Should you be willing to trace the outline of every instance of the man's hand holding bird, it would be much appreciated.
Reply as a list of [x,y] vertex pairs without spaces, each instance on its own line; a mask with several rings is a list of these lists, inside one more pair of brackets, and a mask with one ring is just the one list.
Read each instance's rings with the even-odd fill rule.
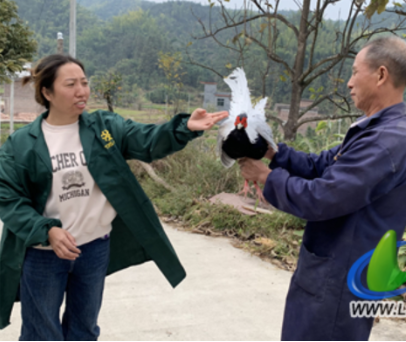
[[265,185],[267,178],[271,171],[261,160],[256,160],[249,158],[242,158],[238,160],[241,171],[242,176],[249,181],[258,182]]
[[222,120],[228,117],[228,111],[223,111],[212,113],[207,113],[205,109],[198,108],[192,113],[188,121],[187,126],[189,130],[194,131],[198,131],[207,130],[213,127],[213,125]]
[[[253,107],[246,77],[243,69],[237,68],[229,76],[224,79],[232,91],[230,113],[229,118],[220,123],[218,133],[217,146],[222,164],[227,168],[232,166],[236,160],[244,159],[251,160],[260,160],[264,158],[272,159],[278,148],[274,141],[272,131],[266,122],[265,109],[267,98],[263,98]],[[260,200],[266,202],[262,195],[262,191],[257,184],[257,177],[249,172],[255,165],[257,173],[261,164],[266,168],[261,162],[253,164],[245,164],[246,173],[249,177],[245,177],[244,172],[245,182],[242,192],[246,196],[250,191],[248,181],[252,180],[257,191],[257,195]],[[261,181],[265,175],[265,171],[261,175]],[[266,173],[269,174],[269,168]]]

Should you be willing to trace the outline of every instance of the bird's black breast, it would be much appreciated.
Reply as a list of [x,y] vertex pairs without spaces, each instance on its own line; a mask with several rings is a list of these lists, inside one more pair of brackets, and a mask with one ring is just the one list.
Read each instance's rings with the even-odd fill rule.
[[246,157],[259,160],[263,158],[268,149],[268,142],[259,135],[257,140],[253,145],[250,141],[245,130],[243,129],[234,129],[223,143],[222,148],[223,150],[230,158],[235,159]]

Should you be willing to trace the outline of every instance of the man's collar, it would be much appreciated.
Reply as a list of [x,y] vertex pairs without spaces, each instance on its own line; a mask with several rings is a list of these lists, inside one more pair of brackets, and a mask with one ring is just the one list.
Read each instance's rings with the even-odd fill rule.
[[355,122],[351,125],[351,128],[357,126],[361,129],[365,129],[371,122],[371,121],[376,120],[380,118],[385,115],[385,117],[390,117],[398,115],[401,113],[404,115],[406,111],[406,104],[403,102],[396,104],[385,108],[381,110],[369,117],[365,116],[365,115],[361,117]]

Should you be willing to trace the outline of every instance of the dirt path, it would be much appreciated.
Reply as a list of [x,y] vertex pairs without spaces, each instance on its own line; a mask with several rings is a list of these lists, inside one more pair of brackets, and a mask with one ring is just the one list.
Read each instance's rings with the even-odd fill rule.
[[[107,278],[103,305],[99,322],[101,329],[100,340],[279,340],[285,298],[291,276],[290,273],[232,246],[229,239],[221,238],[213,238],[180,231],[166,225],[164,226],[188,274],[186,280],[174,290],[170,286],[153,263],[127,269]],[[371,340],[406,340],[405,323],[382,320],[374,327]],[[15,305],[11,326],[0,332],[0,340],[17,340],[21,321],[19,315],[19,305]]]

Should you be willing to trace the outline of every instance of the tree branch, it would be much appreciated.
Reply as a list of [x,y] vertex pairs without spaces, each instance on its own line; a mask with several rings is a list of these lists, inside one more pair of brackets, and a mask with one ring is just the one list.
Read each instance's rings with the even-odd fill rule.
[[[336,59],[333,58],[334,56],[328,58],[331,62],[331,64],[322,69],[315,73],[309,78],[307,80],[303,81],[305,86],[306,87],[317,78],[322,75],[331,70],[335,66],[344,58],[348,58],[347,54],[351,52],[352,47],[360,40],[366,38],[370,38],[374,35],[379,33],[388,32],[395,34],[395,32],[404,30],[406,28],[400,27],[400,23],[396,28],[392,29],[386,28],[378,28],[373,31],[366,34],[362,34],[349,43],[351,44],[345,48],[347,53],[342,52],[336,55],[335,54]],[[322,65],[326,63],[327,59],[326,59],[316,64]],[[316,69],[312,67],[313,71]],[[364,30],[365,33],[368,30]]]
[[255,37],[248,35],[244,35],[247,37],[257,44],[259,46],[264,49],[268,57],[276,62],[277,62],[284,65],[289,74],[292,75],[293,71],[287,62],[282,59],[282,58],[275,54],[265,46],[262,42],[258,41]]
[[325,95],[320,97],[320,98],[313,102],[313,103],[302,110],[300,110],[299,114],[299,118],[300,118],[304,115],[309,111],[314,108],[319,104],[321,103],[328,98],[329,98],[334,95],[335,95],[335,92],[331,92],[331,93]]
[[335,94],[338,96],[342,98],[342,99],[345,103],[347,107],[348,108],[345,108],[335,101],[330,98],[327,99],[337,107],[345,112],[349,113],[351,109],[351,107],[346,97],[342,95],[338,94]]
[[343,115],[332,115],[320,116],[316,116],[299,120],[295,127],[298,128],[302,125],[306,123],[311,122],[319,121],[328,119],[333,120],[341,119],[346,118],[358,118],[363,115],[361,114],[347,114]]
[[189,60],[189,62],[185,64],[187,64],[199,66],[206,69],[211,71],[219,76],[219,77],[224,78],[224,76],[214,69],[204,65],[196,62],[192,60],[186,47],[185,51],[187,56]]
[[[315,70],[324,64],[330,62],[338,60],[338,63],[341,59],[340,53],[335,55],[331,56],[320,61],[314,65],[313,66],[309,64],[309,66],[307,70],[302,74],[299,80],[301,81],[299,82],[305,82],[305,78]],[[324,72],[326,72],[330,69],[325,68],[328,69]],[[311,83],[310,81],[306,86]]]
[[268,120],[271,120],[276,122],[283,127],[285,124],[285,122],[281,119],[268,113],[265,114],[265,115]]
[[[297,28],[291,23],[282,15],[273,13],[267,13],[263,14],[259,14],[249,18],[246,18],[237,22],[232,19],[231,18],[232,24],[231,24],[227,19],[226,26],[219,28],[214,31],[209,35],[208,36],[207,31],[203,31],[205,32],[205,36],[204,37],[196,38],[197,39],[204,39],[211,36],[212,35],[216,35],[222,31],[223,31],[232,27],[243,25],[248,22],[254,21],[260,18],[277,19],[291,29],[292,29],[296,37],[300,36],[299,35],[299,32]],[[194,16],[197,20],[201,21],[201,19]],[[225,12],[227,12],[226,9]],[[223,17],[224,19],[224,14]]]
[[151,165],[148,164],[144,162],[138,160],[138,162],[144,169],[151,178],[157,183],[161,185],[166,189],[169,191],[174,192],[176,191],[175,188],[174,188],[168,184],[161,178],[157,175]]
[[[315,47],[318,35],[318,28],[321,22],[322,17],[319,17],[319,13],[320,1],[322,0],[317,0],[317,4],[316,11],[314,17],[316,20],[315,28],[308,31],[308,38],[313,31],[314,31],[314,35],[312,44],[310,52],[308,68],[309,70],[313,62],[313,59]],[[311,19],[310,22],[312,21]]]

